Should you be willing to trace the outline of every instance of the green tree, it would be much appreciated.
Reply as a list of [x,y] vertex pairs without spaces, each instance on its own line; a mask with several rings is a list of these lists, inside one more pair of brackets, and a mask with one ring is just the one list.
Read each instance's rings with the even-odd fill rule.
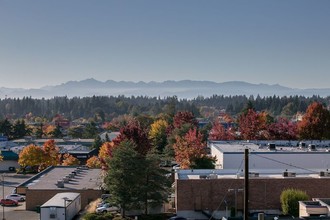
[[83,138],[93,138],[98,134],[98,130],[95,122],[93,121],[92,121],[88,124],[87,124],[83,134]]
[[15,139],[22,138],[27,135],[30,135],[31,133],[31,129],[29,129],[26,125],[24,120],[16,120],[13,126],[12,133],[12,137]]
[[1,121],[0,122],[0,133],[1,133],[8,137],[9,138],[11,138],[12,130],[12,125],[8,119],[7,118]]
[[282,192],[280,198],[282,209],[282,210],[284,214],[288,214],[296,217],[299,216],[299,201],[305,201],[309,199],[308,194],[307,196],[306,192],[296,189],[287,189],[283,191]]
[[63,137],[62,128],[59,124],[57,124],[54,129],[54,130],[50,132],[50,136],[53,138],[61,138]]
[[165,201],[168,195],[169,183],[165,177],[164,172],[166,172],[159,167],[159,162],[157,158],[151,155],[143,156],[136,151],[136,147],[134,143],[130,141],[123,141],[113,150],[112,158],[108,160],[108,171],[105,177],[106,186],[112,195],[111,201],[121,206],[123,215],[125,215],[125,211],[131,209],[139,209],[143,208],[148,213],[148,207],[153,205],[160,204]]
[[38,138],[42,138],[44,134],[43,129],[43,123],[41,123],[35,127],[34,131],[34,135]]
[[98,135],[97,134],[92,145],[93,150],[94,149],[97,149],[98,152],[103,143],[100,136]]

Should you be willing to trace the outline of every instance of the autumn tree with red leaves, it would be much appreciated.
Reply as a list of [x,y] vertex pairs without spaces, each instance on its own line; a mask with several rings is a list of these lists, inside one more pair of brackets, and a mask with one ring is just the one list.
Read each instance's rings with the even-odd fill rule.
[[230,129],[225,129],[223,125],[218,121],[220,120],[216,120],[213,124],[213,125],[209,133],[209,139],[212,140],[234,140],[235,138],[234,134],[232,133]]
[[141,154],[142,155],[146,155],[150,149],[151,147],[150,141],[148,137],[148,133],[146,129],[141,127],[139,122],[138,121],[133,119],[128,122],[126,126],[125,126],[120,129],[120,133],[113,141],[116,146],[117,146],[123,141],[129,140],[135,144],[136,148],[135,150]]
[[178,163],[179,163],[181,168],[183,169],[187,169],[192,167],[195,163],[195,161],[201,158],[205,158],[206,156],[206,152],[205,150],[206,144],[202,142],[203,137],[201,133],[195,128],[188,131],[188,133],[182,137],[181,136],[177,136],[176,138],[176,142],[173,146],[175,153],[175,158]]
[[174,128],[179,128],[183,126],[185,124],[190,124],[194,126],[197,126],[198,124],[197,119],[196,121],[194,114],[190,112],[185,111],[183,112],[177,112],[174,117],[173,122]]
[[241,134],[241,137],[245,140],[256,140],[260,139],[260,132],[262,127],[261,124],[260,119],[257,113],[252,109],[248,109],[246,114],[242,114],[239,118],[239,130]]
[[298,129],[299,137],[302,139],[313,139],[317,140],[328,139],[330,138],[330,114],[329,112],[321,103],[317,102],[313,102],[313,103],[309,105],[304,116],[303,117],[302,121],[298,124]]
[[279,118],[277,121],[268,126],[268,130],[270,137],[270,139],[283,140],[296,140],[297,138],[297,124],[288,120],[289,119],[283,118]]

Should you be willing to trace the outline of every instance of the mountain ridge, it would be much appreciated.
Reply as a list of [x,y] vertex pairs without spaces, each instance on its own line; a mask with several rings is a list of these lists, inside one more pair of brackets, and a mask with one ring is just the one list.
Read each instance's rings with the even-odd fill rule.
[[119,81],[109,80],[102,82],[93,78],[89,78],[79,81],[68,81],[59,85],[49,86],[45,86],[38,89],[9,88],[3,87],[0,88],[0,98],[20,98],[25,97],[40,98],[44,98],[48,99],[57,96],[78,97],[103,96],[117,96],[121,95],[128,96],[143,96],[158,97],[177,96],[178,98],[189,99],[195,98],[199,96],[208,97],[215,95],[234,96],[232,95],[259,96],[292,96],[296,95],[309,97],[315,95],[325,97],[330,95],[330,88],[312,89],[299,89],[286,87],[278,84],[271,85],[262,83],[256,84],[240,81],[217,82],[209,81],[181,80],[177,81],[171,80],[160,82],[153,81],[147,82],[141,81],[137,82],[127,81]]

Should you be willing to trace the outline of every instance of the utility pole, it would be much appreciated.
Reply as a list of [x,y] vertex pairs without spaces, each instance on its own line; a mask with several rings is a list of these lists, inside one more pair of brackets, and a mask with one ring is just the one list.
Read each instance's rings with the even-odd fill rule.
[[249,196],[249,157],[248,159],[249,154],[249,150],[250,149],[246,148],[244,153],[245,159],[245,170],[244,187],[244,220],[248,220],[248,214],[249,206],[248,208]]

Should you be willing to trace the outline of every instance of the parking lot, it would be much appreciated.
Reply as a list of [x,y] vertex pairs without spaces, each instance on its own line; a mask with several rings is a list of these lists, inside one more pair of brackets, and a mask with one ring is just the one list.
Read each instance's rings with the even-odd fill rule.
[[[25,202],[20,202],[18,206],[8,207],[10,206],[0,206],[0,217],[1,219],[12,220],[22,219],[27,220],[37,220],[40,218],[39,213],[32,211],[26,211],[25,208]],[[16,186],[25,181],[32,176],[30,175],[21,175],[13,173],[4,173],[4,177],[2,176],[3,174],[1,174],[0,178],[1,182],[0,197],[3,198],[7,195],[12,193]]]

